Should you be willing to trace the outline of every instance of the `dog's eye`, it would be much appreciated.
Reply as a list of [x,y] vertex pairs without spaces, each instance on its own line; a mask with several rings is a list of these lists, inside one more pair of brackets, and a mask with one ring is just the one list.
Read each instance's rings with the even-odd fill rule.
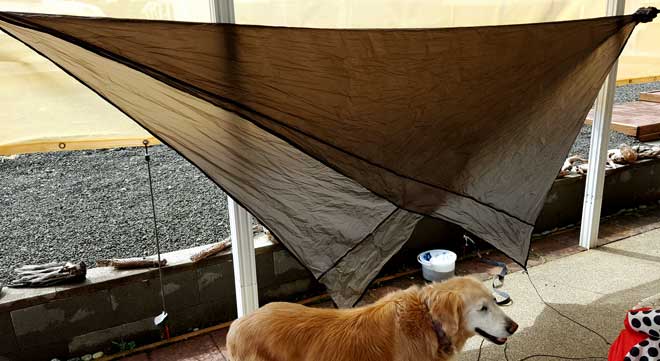
[[485,305],[478,311],[485,312],[488,310],[488,307]]

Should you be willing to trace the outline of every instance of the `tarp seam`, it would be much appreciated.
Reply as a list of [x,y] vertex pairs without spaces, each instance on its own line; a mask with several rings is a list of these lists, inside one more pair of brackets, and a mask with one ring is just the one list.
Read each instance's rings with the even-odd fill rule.
[[355,249],[359,246],[363,244],[369,237],[376,233],[378,229],[398,211],[402,208],[396,207],[389,215],[379,222],[377,226],[373,230],[372,232],[368,234],[364,237],[358,242],[354,245],[341,256],[325,271],[317,278],[320,279],[324,276],[331,270],[335,267],[349,254]]

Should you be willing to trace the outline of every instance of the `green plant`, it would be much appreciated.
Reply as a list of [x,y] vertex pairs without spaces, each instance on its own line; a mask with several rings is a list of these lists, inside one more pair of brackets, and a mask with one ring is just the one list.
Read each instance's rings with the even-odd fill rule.
[[131,341],[127,342],[123,341],[113,341],[112,343],[116,348],[118,352],[123,352],[128,351],[133,349],[137,346],[136,345],[135,341]]

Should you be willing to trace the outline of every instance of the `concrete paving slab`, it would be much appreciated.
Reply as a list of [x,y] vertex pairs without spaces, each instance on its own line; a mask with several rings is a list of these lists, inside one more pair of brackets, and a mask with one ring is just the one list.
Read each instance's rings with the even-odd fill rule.
[[[578,288],[602,294],[617,292],[645,284],[654,279],[660,278],[659,265],[657,261],[640,258],[633,258],[612,252],[614,246],[608,245],[609,249],[594,249],[588,252],[584,252],[539,266],[533,268],[533,273],[539,279],[560,283],[573,288]],[[634,249],[638,246],[639,238],[646,237],[642,234],[617,242],[617,253],[628,252],[627,247]]]
[[[514,301],[512,305],[504,307],[505,312],[519,324],[519,332],[511,339],[508,347],[511,355],[522,352],[531,351],[518,344],[526,342],[531,338],[530,345],[534,345],[534,353],[540,353],[545,349],[540,345],[548,342],[542,342],[536,338],[562,339],[565,335],[570,334],[572,339],[581,339],[592,344],[600,342],[598,338],[560,316],[542,302],[524,273],[518,272],[507,277],[505,287]],[[592,292],[579,289],[574,289],[568,286],[543,280],[535,280],[532,274],[532,280],[545,300],[551,304],[561,301],[583,309],[589,304],[598,300],[602,295]],[[503,346],[497,346],[485,341],[481,360],[504,360]],[[466,345],[464,355],[458,360],[475,360],[478,353],[478,349],[482,339],[478,336],[471,339]],[[580,357],[592,355],[579,345],[573,349],[569,347],[562,347],[576,354]],[[542,327],[543,332],[536,332]],[[489,286],[489,282],[484,283]]]
[[598,248],[599,251],[611,253],[624,256],[631,258],[630,262],[635,262],[635,259],[643,260],[660,264],[660,229],[656,229],[627,239],[623,241],[617,242]]
[[[485,341],[480,360],[516,360],[533,355],[554,355],[566,357],[606,357],[609,345],[598,336],[558,314],[553,308],[601,334],[609,343],[615,340],[623,326],[623,319],[627,310],[643,302],[650,304],[660,303],[660,283],[659,260],[653,259],[660,254],[660,231],[651,231],[598,249],[574,255],[530,269],[530,277],[549,306],[541,302],[524,272],[508,275],[505,286],[515,303],[506,309],[507,313],[520,324],[519,332],[510,339],[507,346],[507,359],[504,355],[504,347],[491,344]],[[476,337],[469,341],[459,361],[477,360],[481,339]],[[534,360],[555,360],[550,357],[538,357]]]

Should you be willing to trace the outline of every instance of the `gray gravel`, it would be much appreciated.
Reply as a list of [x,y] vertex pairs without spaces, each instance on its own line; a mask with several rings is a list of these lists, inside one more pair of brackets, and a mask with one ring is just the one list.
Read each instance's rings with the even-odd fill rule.
[[641,92],[645,92],[657,90],[660,90],[660,82],[651,82],[653,83],[639,84],[634,84],[617,87],[615,95],[615,103],[622,103],[639,100],[639,95]]
[[[11,269],[21,264],[45,262],[55,260],[83,260],[89,265],[102,258],[141,256],[155,253],[147,176],[142,148],[20,155],[14,159],[0,157],[0,284],[11,277]],[[196,168],[165,146],[151,147],[155,191],[161,241],[165,252],[219,241],[228,235],[226,195]],[[620,102],[636,100],[640,91],[660,89],[659,83],[618,87],[616,100]],[[588,155],[590,126],[585,126],[576,141],[572,154]],[[633,143],[635,139],[614,132],[609,146],[613,148],[624,142]]]
[[[155,254],[147,173],[143,149],[125,149],[50,153],[22,155],[14,159],[0,158],[0,231],[0,283],[10,278],[10,270],[19,264],[47,262],[53,260],[83,260],[90,266],[101,258],[141,256]],[[216,242],[229,235],[225,194],[196,168],[165,146],[151,147],[154,186],[162,250],[169,251]]]
[[[589,155],[591,132],[591,125],[584,125],[576,139],[571,150],[570,155],[579,155],[587,159]],[[622,144],[634,145],[641,143],[636,138],[614,131],[610,131],[610,139],[608,149],[618,148]]]

